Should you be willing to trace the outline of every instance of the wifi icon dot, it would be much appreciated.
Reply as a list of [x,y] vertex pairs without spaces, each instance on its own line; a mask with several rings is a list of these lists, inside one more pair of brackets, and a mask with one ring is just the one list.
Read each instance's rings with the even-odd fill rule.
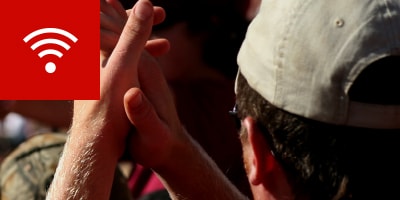
[[[38,37],[46,34],[50,34],[54,35],[55,34],[63,36],[62,38],[67,38],[70,42],[75,43],[79,40],[72,34],[62,29],[56,28],[43,28],[34,31],[30,33],[25,37],[23,39],[24,42],[27,43],[34,39]],[[30,46],[32,50],[36,50],[40,47],[44,47],[49,44],[54,45],[61,47],[66,51],[68,51],[71,47],[68,43],[68,42],[62,40],[57,37],[58,38],[48,38],[46,37],[35,42]],[[47,48],[43,49],[37,54],[41,58],[48,55],[52,55],[56,56],[60,58],[64,55],[63,54],[62,52],[56,49],[51,48]],[[48,62],[45,66],[45,69],[47,73],[54,73],[56,70],[56,64],[52,62]]]

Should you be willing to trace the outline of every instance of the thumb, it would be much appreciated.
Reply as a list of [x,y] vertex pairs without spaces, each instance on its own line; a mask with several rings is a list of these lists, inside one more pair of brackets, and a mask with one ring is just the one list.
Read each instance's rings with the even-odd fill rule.
[[159,118],[152,104],[148,100],[141,90],[138,88],[132,88],[126,92],[124,97],[125,111],[128,118],[138,131],[147,132],[154,132],[158,124],[164,128],[163,123]]
[[172,138],[171,132],[167,125],[159,118],[151,103],[142,92],[139,88],[132,88],[126,92],[124,99],[125,111],[129,119],[134,126],[136,131],[132,134],[128,144],[128,150],[135,161],[143,165],[143,166],[152,167],[157,166],[168,158],[170,157],[170,149]]

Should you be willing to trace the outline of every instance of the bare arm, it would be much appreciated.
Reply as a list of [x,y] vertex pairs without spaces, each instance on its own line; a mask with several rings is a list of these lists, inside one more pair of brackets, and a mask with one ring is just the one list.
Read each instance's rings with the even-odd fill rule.
[[[151,3],[147,0],[141,0],[136,5],[121,36],[121,41],[117,44],[116,48],[104,66],[100,66],[100,100],[74,100],[73,117],[72,124],[62,157],[61,157],[52,183],[46,199],[79,199],[81,200],[92,199],[100,200],[105,199],[109,199],[115,168],[118,160],[124,152],[127,135],[132,126],[129,122],[124,111],[123,102],[124,93],[131,87],[138,87],[137,64],[142,54],[144,46],[151,32],[153,13],[153,9]],[[107,12],[108,7],[104,7],[105,0],[101,0],[102,7],[102,11]]]
[[[111,186],[113,181],[115,167],[117,166],[118,152],[112,145],[106,145],[110,143],[104,140],[108,139],[106,138],[99,137],[99,134],[88,134],[84,134],[85,128],[74,128],[70,133],[69,137],[65,146],[63,153],[56,171],[55,177],[48,195],[46,199],[61,199],[65,200],[76,199],[109,199]],[[84,137],[83,135],[88,136],[90,137]]]
[[[126,138],[130,137],[128,149],[135,161],[147,167],[153,168],[163,180],[173,199],[246,199],[243,195],[230,183],[211,159],[206,155],[202,149],[185,131],[178,118],[171,93],[160,69],[154,59],[143,49],[151,31],[152,17],[144,17],[144,13],[155,11],[148,6],[152,4],[147,0],[139,0],[132,12],[117,44],[105,66],[101,68],[100,100],[74,102],[74,115],[70,134],[48,195],[48,199],[108,199],[110,192],[115,167],[118,159],[122,154],[125,148]],[[159,55],[163,45],[157,42],[147,42],[146,49],[149,53]],[[136,131],[130,134],[133,124]],[[138,16],[137,12],[143,14]]]
[[239,200],[248,199],[243,195],[237,189],[226,177],[215,163],[206,153],[193,139],[185,143],[190,145],[175,154],[176,159],[168,165],[155,170],[162,180],[171,195],[172,199],[184,199],[199,200],[203,199],[218,200],[222,199]]
[[[125,96],[125,108],[127,111],[128,117],[136,127],[137,133],[132,139],[130,150],[132,155],[140,163],[153,169],[161,179],[168,190],[172,199],[186,199],[193,200],[216,199],[214,200],[227,199],[232,200],[247,199],[244,195],[240,193],[234,185],[230,182],[211,158],[206,153],[197,142],[193,140],[183,127],[179,125],[179,121],[176,116],[170,114],[163,116],[162,112],[157,112],[154,108],[162,107],[155,101],[145,97],[139,89],[130,89]],[[166,88],[157,91],[167,97],[169,95],[160,91],[167,92]],[[152,141],[154,148],[150,144],[145,146],[143,141]],[[173,105],[171,100],[169,104]]]

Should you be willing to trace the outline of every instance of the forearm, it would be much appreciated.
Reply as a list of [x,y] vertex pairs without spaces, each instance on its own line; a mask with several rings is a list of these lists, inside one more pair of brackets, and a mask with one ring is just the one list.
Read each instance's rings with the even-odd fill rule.
[[71,130],[71,132],[65,146],[63,154],[58,165],[54,179],[47,197],[47,199],[60,199],[64,200],[77,199],[83,200],[88,199],[94,199],[98,200],[105,199],[109,199],[110,192],[118,157],[114,152],[111,145],[106,141],[103,140],[107,139],[94,134],[87,134],[82,132],[83,130]]
[[187,141],[182,143],[180,147],[176,148],[178,150],[174,152],[174,158],[169,159],[172,161],[167,165],[155,169],[155,170],[162,180],[169,192],[172,199],[198,200],[202,200],[206,199],[215,200],[227,199],[232,200],[239,200],[247,199],[226,177],[220,170],[216,164],[196,142],[188,136]]

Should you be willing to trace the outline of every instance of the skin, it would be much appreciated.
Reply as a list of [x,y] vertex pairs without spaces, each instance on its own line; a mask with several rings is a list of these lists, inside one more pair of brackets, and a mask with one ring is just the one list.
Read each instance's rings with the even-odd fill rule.
[[[13,112],[17,113],[25,117],[30,118],[50,126],[58,128],[66,129],[70,127],[72,119],[73,104],[72,101],[60,100],[55,101],[53,100],[0,100],[0,119],[3,119],[8,113]],[[127,19],[127,14],[131,11],[125,11],[122,6],[114,1],[112,1],[112,7],[107,7],[104,13],[108,15],[101,15],[102,22],[101,26],[108,25],[102,29],[102,36],[101,45],[102,53],[111,52],[115,46],[125,24]],[[156,47],[165,49],[157,49],[153,51],[153,41],[148,41],[146,48],[149,51],[155,56],[169,50],[169,44]],[[166,17],[164,12],[155,11],[160,14],[155,16],[154,22],[158,23]],[[161,10],[161,7],[155,7],[154,10]],[[109,31],[108,29],[112,30],[114,31]]]
[[[130,18],[130,22],[126,27],[121,37],[122,42],[118,43],[112,55],[108,58],[102,57],[103,61],[100,68],[101,81],[100,88],[101,100],[86,100],[74,102],[74,114],[68,142],[66,143],[65,152],[62,157],[55,176],[61,178],[55,178],[53,184],[54,188],[63,188],[66,190],[54,192],[51,188],[49,195],[49,199],[86,199],[95,196],[102,197],[93,199],[104,199],[109,196],[111,182],[118,159],[123,153],[125,146],[125,140],[132,126],[125,114],[123,102],[125,92],[130,88],[139,86],[138,70],[137,66],[139,62],[146,63],[150,66],[156,67],[154,60],[145,52],[143,48],[151,31],[151,27],[153,23],[153,10],[149,1],[142,4],[142,7],[151,7],[137,10],[140,10]],[[111,11],[107,7],[102,6],[101,12],[107,12]],[[158,45],[162,46],[165,42],[159,41]],[[101,1],[101,6],[106,2]],[[132,79],[132,74],[136,75]],[[97,174],[99,171],[102,175]],[[108,189],[100,189],[104,187]]]
[[[227,112],[234,103],[233,81],[228,79],[214,68],[204,62],[203,46],[208,37],[207,32],[191,32],[187,26],[187,21],[182,21],[165,28],[153,31],[150,37],[151,40],[165,38],[170,42],[171,46],[167,54],[161,55],[157,55],[156,59],[172,91],[177,108],[178,116],[190,134],[214,160],[220,168],[231,181],[246,194],[250,193],[245,175],[242,170],[240,154],[241,154],[240,143],[237,137],[237,133],[234,122]],[[102,35],[101,42],[103,51],[107,50],[105,55],[109,54],[114,47],[121,33],[127,18],[121,6],[118,4],[111,7],[118,11],[103,13],[101,16],[101,25]],[[226,149],[221,149],[222,145]]]
[[[148,42],[154,20],[159,15],[148,0],[140,0],[133,9],[113,51],[102,53],[101,80],[101,99],[93,101],[75,101],[73,122],[68,140],[47,199],[108,199],[110,192],[114,169],[120,156],[127,149],[136,162],[153,169],[163,181],[173,199],[246,199],[225,177],[215,164],[185,130],[178,117],[172,96],[159,66],[153,56],[165,54],[168,45],[166,41],[160,40]],[[246,170],[254,198],[271,200],[276,199],[295,199],[293,189],[287,180],[287,176],[276,160],[254,119],[250,117],[245,117],[242,124],[247,134],[242,134],[242,141]],[[129,146],[124,145],[126,138],[130,139]],[[103,13],[103,7],[112,4],[111,0],[101,8]],[[132,74],[136,75],[132,80]],[[297,199],[307,199],[307,197]]]
[[[204,79],[216,81],[227,82],[223,76],[214,70],[208,67],[202,62],[202,58],[192,55],[200,55],[193,46],[202,44],[202,39],[196,36],[189,38],[184,35],[185,23],[178,23],[172,28],[159,34],[153,34],[151,38],[166,37],[174,44],[175,49],[183,49],[178,51],[172,50],[167,56],[161,55],[156,59],[164,66],[168,66],[163,71],[168,81],[187,81],[199,79]],[[34,100],[36,101],[26,100],[10,101],[2,100],[0,103],[0,119],[4,118],[9,112],[14,112],[35,120],[55,128],[69,128],[71,124],[72,114],[72,102],[68,101]],[[119,4],[113,4],[114,11],[110,10],[112,18],[101,16],[103,20],[107,21],[114,32],[111,31],[106,34],[106,29],[103,29],[104,39],[102,42],[108,48],[107,52],[110,52],[114,48],[123,27],[126,22],[127,16]],[[260,0],[250,0],[245,13],[246,18],[251,20],[257,12]],[[179,63],[190,63],[190,67],[176,63],[176,61]],[[156,6],[155,9],[162,9]]]
[[287,180],[286,174],[274,157],[261,131],[252,117],[247,117],[242,121],[243,129],[241,135],[241,139],[243,150],[243,155],[246,172],[251,188],[254,200],[290,200],[295,199],[292,194],[291,187]]
[[[177,115],[172,96],[160,68],[152,55],[162,55],[168,46],[167,40],[158,40],[147,43],[154,20],[158,18],[160,10],[154,9],[149,0],[140,0],[133,8],[116,46],[107,59],[107,52],[102,52],[102,64],[100,68],[100,100],[80,100],[74,101],[74,108],[73,121],[67,143],[48,195],[48,199],[108,199],[115,167],[126,147],[135,161],[147,167],[153,168],[163,180],[174,199],[210,199],[210,194],[216,194],[211,199],[245,199],[225,177],[205,153],[190,137],[182,126]],[[199,190],[198,180],[188,183],[183,180],[195,173],[210,193]],[[102,2],[101,12],[109,12]],[[125,139],[130,138],[129,146],[125,146]],[[175,160],[169,159],[173,157],[180,157]],[[132,79],[132,73],[137,75]],[[133,125],[136,131],[132,132]],[[113,5],[112,1],[107,5]],[[155,156],[147,156],[149,153]]]

